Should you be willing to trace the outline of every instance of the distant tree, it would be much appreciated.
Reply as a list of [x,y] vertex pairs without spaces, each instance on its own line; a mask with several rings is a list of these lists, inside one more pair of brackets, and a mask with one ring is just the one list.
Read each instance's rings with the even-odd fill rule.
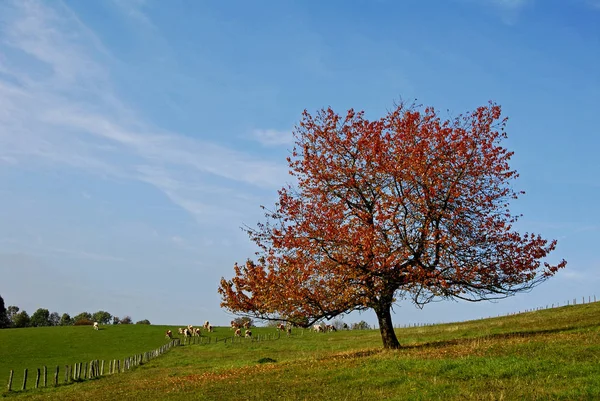
[[83,320],[88,321],[92,321],[92,315],[88,312],[83,312],[73,317],[73,322],[76,326],[78,321]]
[[12,322],[14,327],[19,328],[29,327],[30,325],[30,317],[27,312],[24,310],[23,311],[16,313],[13,317],[13,318]]
[[10,327],[11,322],[8,316],[4,301],[2,297],[0,295],[0,329]]
[[16,306],[12,305],[7,307],[7,315],[9,319],[11,327],[12,326],[14,326],[14,317],[20,310],[20,308]]
[[235,318],[234,321],[237,325],[241,326],[245,326],[244,325],[247,321],[249,325],[249,327],[254,327],[254,320],[248,317],[237,317],[239,318]]
[[95,312],[92,316],[92,320],[99,323],[100,324],[109,324],[111,320],[112,316],[111,314],[105,311],[97,311],[99,312]]
[[117,325],[121,323],[121,319],[117,316],[113,316],[112,323],[113,325]]
[[351,329],[354,330],[368,330],[371,328],[368,323],[365,322],[365,321],[361,321],[358,323],[354,323],[351,325]]
[[133,321],[131,317],[129,316],[125,316],[120,320],[120,324],[133,324]]
[[39,309],[35,311],[32,315],[30,319],[30,325],[33,327],[40,327],[49,326],[50,324],[50,319],[49,321],[50,314],[48,309],[40,308]]
[[92,320],[85,318],[81,318],[79,319],[74,321],[73,325],[76,326],[89,326],[93,325],[94,322]]
[[332,323],[331,323],[333,327],[335,327],[336,331],[337,329],[338,331],[343,329],[345,324],[342,319],[336,318],[338,319],[334,319]]
[[59,321],[60,326],[68,326],[73,324],[73,320],[68,313],[63,313],[63,314],[60,319],[60,323]]
[[142,324],[149,325],[151,324],[149,320],[145,319],[143,320],[139,320],[141,321],[136,322],[136,324]]
[[52,312],[49,317],[49,320],[50,326],[58,326],[60,322],[61,318],[58,312]]

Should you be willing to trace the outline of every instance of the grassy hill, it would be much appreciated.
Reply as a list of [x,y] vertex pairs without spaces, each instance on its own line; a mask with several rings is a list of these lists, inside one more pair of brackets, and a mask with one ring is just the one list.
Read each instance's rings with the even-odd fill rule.
[[[179,347],[163,356],[128,372],[72,385],[2,394],[11,398],[42,399],[87,399],[102,400],[125,399],[275,400],[378,400],[435,399],[452,400],[475,399],[488,400],[557,399],[574,400],[600,399],[600,303],[536,311],[513,316],[434,326],[398,329],[397,333],[403,348],[395,351],[383,351],[378,331],[349,331],[333,333],[313,333],[296,329],[291,338],[257,342],[217,343]],[[231,333],[228,328],[218,328],[222,335]],[[259,329],[264,334],[275,329]],[[159,344],[164,330],[160,327]]]

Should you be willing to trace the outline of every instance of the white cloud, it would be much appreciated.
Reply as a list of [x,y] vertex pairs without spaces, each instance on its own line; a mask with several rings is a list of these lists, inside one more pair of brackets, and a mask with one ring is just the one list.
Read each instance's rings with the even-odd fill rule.
[[600,0],[586,0],[586,4],[592,8],[598,10],[600,10]]
[[291,131],[282,131],[271,129],[257,129],[252,131],[252,137],[263,145],[268,146],[288,145],[293,143],[294,139]]
[[[230,208],[240,204],[247,195],[232,190],[242,184],[255,189],[280,187],[287,178],[287,167],[213,143],[162,130],[140,119],[132,109],[121,101],[111,82],[110,66],[114,61],[95,35],[64,6],[57,10],[42,2],[19,0],[0,5],[3,24],[0,29],[0,54],[16,55],[0,57],[0,162],[6,165],[25,164],[29,166],[59,166],[76,169],[100,176],[144,182],[163,192],[172,202],[198,218],[210,215],[222,208],[223,204],[216,205],[210,195],[218,193],[231,195]],[[283,144],[289,141],[285,133],[272,130],[258,131],[258,136],[267,144]],[[143,2],[119,2],[119,6],[139,10]]]
[[457,0],[457,1],[482,7],[489,9],[507,25],[515,25],[524,9],[534,5],[535,0]]
[[508,9],[518,9],[533,3],[533,0],[492,0],[497,6]]

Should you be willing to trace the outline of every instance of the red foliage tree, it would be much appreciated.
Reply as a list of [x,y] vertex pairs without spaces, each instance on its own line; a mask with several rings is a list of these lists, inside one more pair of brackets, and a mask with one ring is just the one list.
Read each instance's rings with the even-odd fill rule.
[[501,106],[491,103],[454,119],[442,121],[434,109],[401,104],[377,121],[367,121],[363,113],[350,110],[344,118],[329,108],[318,112],[314,118],[306,110],[294,133],[296,143],[289,161],[290,173],[298,181],[281,189],[274,210],[265,209],[266,222],[245,230],[260,249],[257,261],[248,260],[243,266],[234,265],[235,275],[231,280],[222,279],[219,288],[223,307],[235,313],[266,319],[282,319],[307,326],[323,318],[329,319],[352,310],[373,309],[377,315],[384,348],[399,348],[399,343],[393,329],[391,309],[398,298],[409,298],[419,307],[436,298],[452,298],[475,301],[503,298],[533,288],[567,264],[564,260],[555,265],[540,262],[556,247],[556,240],[549,241],[536,234],[519,234],[512,227],[518,217],[509,212],[509,201],[520,195],[509,186],[518,175],[508,164],[512,154],[500,145],[505,133],[506,119],[501,119]]

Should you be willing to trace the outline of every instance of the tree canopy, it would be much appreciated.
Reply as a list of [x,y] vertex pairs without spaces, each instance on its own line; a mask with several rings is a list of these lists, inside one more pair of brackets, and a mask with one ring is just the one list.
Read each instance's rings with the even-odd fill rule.
[[532,288],[553,275],[567,263],[563,260],[553,265],[543,260],[556,248],[556,240],[546,240],[537,234],[517,232],[513,227],[519,216],[510,212],[509,203],[520,195],[511,186],[518,174],[508,166],[513,153],[502,147],[507,119],[501,117],[501,106],[491,103],[456,118],[442,120],[433,108],[400,104],[381,119],[369,122],[362,113],[351,110],[341,117],[330,108],[321,110],[314,116],[305,111],[301,121],[294,131],[295,146],[288,160],[290,171],[296,182],[283,187],[273,209],[264,208],[266,221],[245,229],[260,250],[256,259],[234,267],[234,278],[222,279],[219,288],[223,307],[235,313],[266,319],[282,319],[307,325],[355,310],[373,309],[377,315],[384,348],[399,348],[391,318],[391,308],[398,299],[405,298],[420,306],[436,299],[459,299],[475,301],[503,298]]
[[31,316],[30,321],[30,325],[33,327],[40,327],[49,326],[50,324],[50,313],[48,309],[40,308],[38,308]]

